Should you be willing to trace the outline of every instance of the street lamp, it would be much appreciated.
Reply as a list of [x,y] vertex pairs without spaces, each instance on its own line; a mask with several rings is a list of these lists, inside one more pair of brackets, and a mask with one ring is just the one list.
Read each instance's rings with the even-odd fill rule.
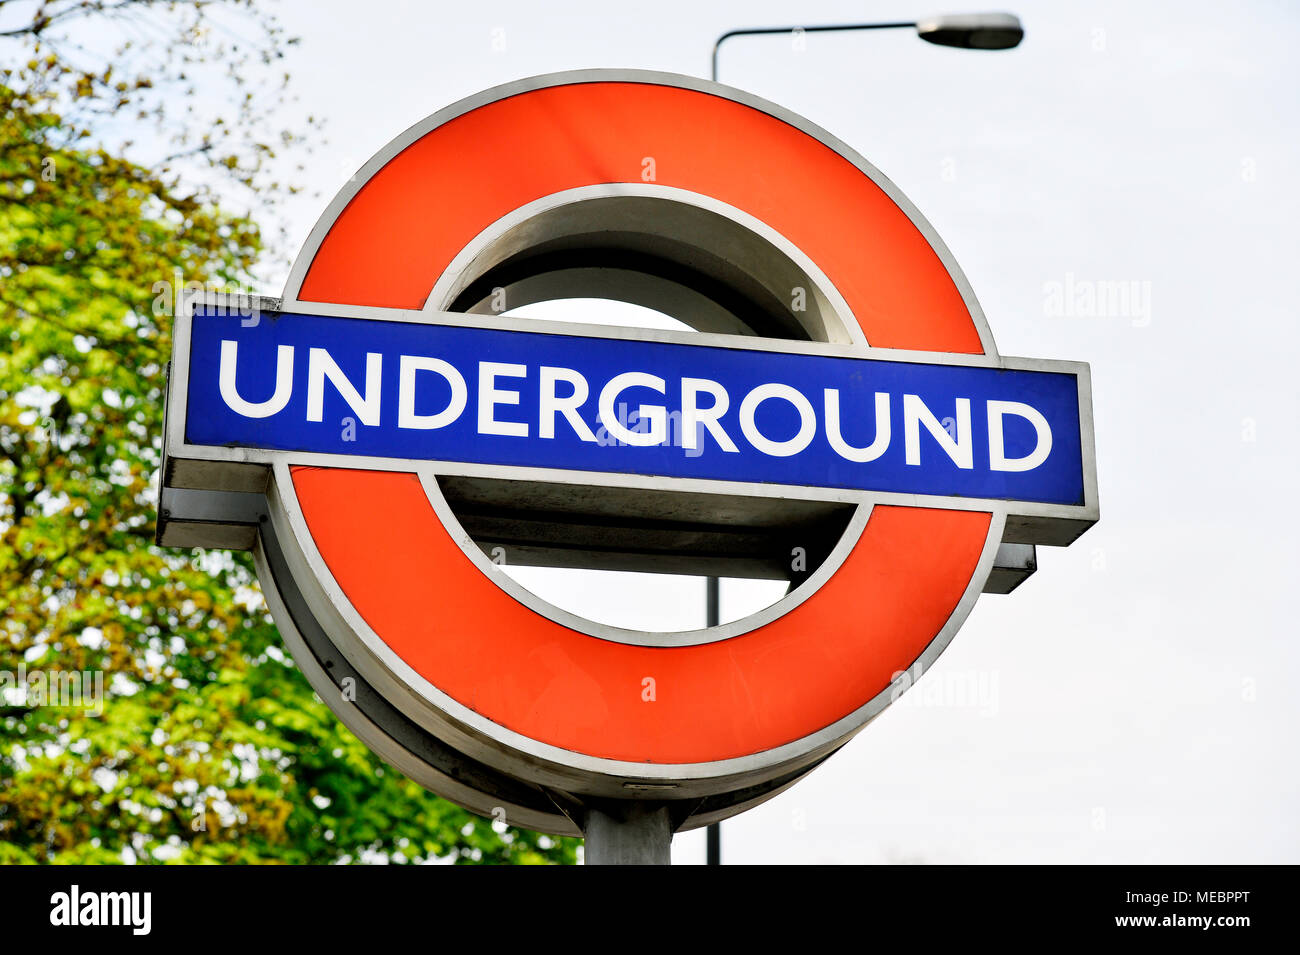
[[[921,39],[937,45],[980,50],[1010,49],[1019,45],[1024,35],[1023,27],[1017,15],[1006,13],[984,13],[935,16],[919,21],[890,22],[793,27],[744,28],[727,31],[719,36],[713,46],[711,79],[718,81],[718,50],[726,40],[736,36],[791,33],[799,30],[805,33],[899,29],[914,28]],[[719,624],[720,587],[718,578],[711,576],[706,579],[706,626],[713,627]],[[706,861],[708,865],[719,865],[721,856],[720,823],[707,826],[706,847]]]
[[800,30],[805,33],[901,29],[914,29],[923,40],[938,45],[970,49],[989,50],[1009,49],[1018,46],[1025,33],[1018,17],[1007,13],[985,13],[936,16],[918,21],[844,24],[798,27],[797,26],[737,29],[725,32],[715,41],[712,57],[712,79],[717,80],[719,49],[725,41],[735,36],[790,33]]
[[986,50],[1010,49],[1015,47],[1023,40],[1024,32],[1018,16],[1006,13],[987,13],[938,16],[916,22],[919,37],[937,45]]

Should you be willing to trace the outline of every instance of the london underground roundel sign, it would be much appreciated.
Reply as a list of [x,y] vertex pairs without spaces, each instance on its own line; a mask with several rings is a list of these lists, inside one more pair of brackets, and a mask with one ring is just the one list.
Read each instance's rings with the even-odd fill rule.
[[[1007,590],[1033,568],[1033,544],[1067,545],[1098,519],[1087,365],[1000,357],[971,289],[934,231],[886,178],[834,137],[775,105],[713,83],[654,72],[591,71],[536,78],[493,89],[434,114],[379,151],[332,202],[296,262],[282,299],[242,301],[192,295],[177,322],[169,395],[159,537],[164,544],[252,548],[279,628],[318,692],[368,744],[421,783],[471,808],[539,829],[570,833],[584,800],[668,800],[682,828],[718,820],[771,796],[846,742],[944,650],[982,591]],[[785,599],[748,618],[693,632],[653,633],[610,628],[559,609],[513,582],[502,562],[790,578]],[[531,302],[576,297],[619,299],[659,308],[696,329],[676,332],[526,320],[500,313]]]

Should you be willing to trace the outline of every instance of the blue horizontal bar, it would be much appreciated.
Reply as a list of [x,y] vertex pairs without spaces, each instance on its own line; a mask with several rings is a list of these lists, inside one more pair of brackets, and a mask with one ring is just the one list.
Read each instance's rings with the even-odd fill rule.
[[[521,467],[545,468],[1077,505],[1085,503],[1078,382],[1071,371],[1036,371],[953,364],[820,356],[720,347],[290,313],[261,315],[257,322],[201,310],[193,317],[184,433],[189,444]],[[877,437],[886,403],[889,437],[873,460],[860,460]],[[1050,451],[1035,467],[1016,471],[1042,446],[1044,426],[1050,434]],[[711,425],[701,424],[724,391],[728,407]],[[609,383],[627,372],[645,375],[615,394]],[[223,348],[231,372],[223,395],[221,370]],[[610,409],[602,418],[599,398],[608,389]],[[839,429],[829,420],[832,403],[839,408]],[[692,406],[699,409],[695,428],[686,428]],[[313,376],[320,420],[313,420]],[[403,420],[402,377],[409,389]],[[589,394],[579,403],[573,393],[584,386]],[[555,397],[544,414],[544,396]]]

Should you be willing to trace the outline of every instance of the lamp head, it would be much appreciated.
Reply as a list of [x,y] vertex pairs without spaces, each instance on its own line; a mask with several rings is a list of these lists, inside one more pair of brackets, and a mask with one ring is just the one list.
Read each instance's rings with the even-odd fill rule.
[[931,17],[916,23],[918,35],[928,42],[938,45],[962,48],[990,50],[1008,49],[1016,47],[1023,39],[1024,31],[1018,16],[1006,13],[985,13],[981,14],[963,14]]

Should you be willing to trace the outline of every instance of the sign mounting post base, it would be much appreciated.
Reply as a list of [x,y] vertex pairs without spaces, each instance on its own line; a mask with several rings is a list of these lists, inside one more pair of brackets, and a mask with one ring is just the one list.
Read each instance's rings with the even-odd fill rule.
[[667,806],[662,803],[632,801],[619,805],[590,806],[586,809],[583,828],[585,840],[585,865],[670,865],[671,861],[672,824]]

